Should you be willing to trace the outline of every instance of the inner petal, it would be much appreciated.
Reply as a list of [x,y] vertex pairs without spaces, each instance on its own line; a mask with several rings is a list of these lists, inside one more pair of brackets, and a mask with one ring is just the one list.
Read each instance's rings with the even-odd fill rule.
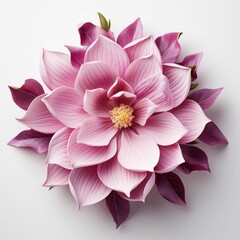
[[121,91],[129,92],[130,93],[134,93],[133,90],[129,84],[121,78],[119,77],[117,77],[117,78],[113,85],[109,88],[108,93],[107,92],[108,97],[110,97],[117,93]]

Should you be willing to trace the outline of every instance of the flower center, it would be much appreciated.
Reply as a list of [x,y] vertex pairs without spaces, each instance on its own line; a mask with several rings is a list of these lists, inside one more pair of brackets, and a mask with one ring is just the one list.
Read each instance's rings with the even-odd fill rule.
[[133,120],[135,116],[133,115],[133,111],[132,107],[129,106],[124,104],[119,104],[121,105],[114,108],[110,111],[109,111],[112,122],[115,128],[122,129],[122,128],[126,128],[132,125],[132,120]]

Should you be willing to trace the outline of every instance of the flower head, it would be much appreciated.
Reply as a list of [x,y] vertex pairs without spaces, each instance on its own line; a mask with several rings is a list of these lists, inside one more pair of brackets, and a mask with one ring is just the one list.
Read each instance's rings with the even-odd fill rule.
[[[179,166],[184,172],[184,166],[188,166],[186,154],[188,150],[187,144],[195,140],[199,137],[210,120],[205,114],[201,106],[196,100],[197,96],[188,97],[193,76],[196,77],[196,67],[194,71],[188,66],[188,62],[199,64],[199,55],[190,56],[177,65],[177,60],[180,53],[180,46],[178,41],[179,33],[170,33],[159,38],[155,41],[152,36],[143,37],[142,23],[138,19],[121,32],[115,42],[113,33],[89,23],[80,26],[79,31],[83,47],[79,48],[67,46],[71,54],[71,62],[66,54],[44,50],[41,61],[40,68],[42,79],[51,91],[46,94],[41,92],[30,104],[24,117],[19,120],[34,131],[51,136],[47,153],[48,174],[45,186],[57,186],[68,185],[79,207],[96,203],[106,198],[110,209],[112,197],[121,199],[126,206],[126,200],[139,201],[144,201],[156,181],[160,194],[171,202],[181,204],[185,203],[183,187],[175,193],[177,197],[173,198],[171,193],[175,188],[174,183],[181,184],[181,180],[171,172]],[[172,187],[163,193],[163,175]],[[210,106],[216,98],[211,98],[205,105]],[[209,171],[208,166],[204,169]]]

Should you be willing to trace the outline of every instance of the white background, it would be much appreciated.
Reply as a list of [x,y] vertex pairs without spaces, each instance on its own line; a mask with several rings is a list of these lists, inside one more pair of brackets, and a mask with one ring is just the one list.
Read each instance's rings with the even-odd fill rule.
[[[0,131],[0,239],[5,240],[80,239],[88,240],[95,239],[109,240],[122,239],[211,240],[240,239],[239,229],[240,201],[240,164],[239,153],[240,141],[239,112],[240,96],[239,92],[240,86],[239,69],[240,41],[239,22],[240,24],[239,0],[200,0],[196,1],[190,0],[139,0],[135,1],[125,0],[118,1],[80,0],[51,0],[45,1],[19,0],[1,0],[0,5]],[[104,202],[76,211],[76,205],[67,188],[54,189],[50,191],[42,186],[46,175],[46,167],[43,155],[38,155],[31,151],[23,149],[18,149],[5,144],[24,127],[14,119],[22,117],[24,112],[13,104],[7,85],[21,86],[26,79],[31,77],[41,81],[38,66],[40,56],[43,47],[51,50],[66,51],[63,45],[79,45],[77,27],[80,22],[91,21],[98,25],[97,11],[102,13],[112,21],[112,30],[116,33],[140,16],[143,23],[145,35],[152,34],[156,37],[164,33],[172,31],[180,31],[184,33],[181,37],[182,55],[203,51],[204,57],[199,72],[200,87],[216,88],[225,87],[216,103],[207,113],[221,128],[231,143],[226,147],[204,147],[208,154],[212,173],[197,172],[187,176],[180,174],[186,189],[187,206],[183,207],[170,204],[159,197],[155,188],[149,196],[145,204],[141,203],[132,204],[131,213],[128,220],[117,231]]]

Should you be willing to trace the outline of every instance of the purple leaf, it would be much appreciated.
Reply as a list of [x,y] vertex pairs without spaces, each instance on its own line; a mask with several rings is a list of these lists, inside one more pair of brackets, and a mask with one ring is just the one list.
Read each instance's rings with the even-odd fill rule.
[[92,44],[99,36],[100,35],[102,35],[111,39],[114,40],[114,37],[113,32],[109,31],[107,32],[101,27],[99,27],[89,22],[83,24],[79,27],[78,31],[80,35],[80,41],[81,45],[86,46],[88,46]]
[[140,18],[138,18],[131,24],[124,29],[119,35],[117,39],[117,43],[121,46],[123,47],[129,43],[135,40],[143,37],[143,27]]
[[203,54],[204,53],[195,53],[197,54],[192,54],[185,57],[182,62],[178,63],[179,64],[183,66],[190,67],[192,69],[191,73],[192,77],[192,81],[193,80],[197,79],[197,70],[202,58]]
[[28,107],[33,100],[34,99],[38,96],[44,93],[43,87],[42,87],[40,83],[33,79],[27,79],[23,85],[19,88],[17,88],[9,86],[9,88],[11,92],[13,100],[19,107],[25,110],[27,110]]
[[213,145],[228,144],[228,141],[219,128],[213,122],[209,122],[205,127],[205,128],[202,133],[198,138],[203,142],[209,145]]
[[26,148],[27,147],[31,148],[36,152],[40,154],[40,153],[44,153],[47,152],[49,143],[52,137],[52,134],[46,134],[38,132],[32,129],[28,130],[25,130],[20,133],[9,142],[8,144],[16,147],[22,147]]
[[192,93],[188,96],[188,99],[191,99],[198,103],[202,108],[202,109],[206,109],[212,106],[217,98],[218,96],[221,92],[223,88],[220,88],[216,89],[201,89],[196,91]]
[[118,228],[127,218],[129,214],[130,210],[130,205],[128,201],[120,196],[117,192],[113,191],[106,197],[106,204],[112,216],[114,221],[116,224],[116,228]]
[[156,185],[158,189],[159,194],[164,198],[170,202],[175,204],[182,205],[186,205],[185,198],[185,191],[184,186],[179,176],[174,173],[170,172],[168,173],[160,174],[156,174]]
[[194,146],[184,145],[180,145],[185,162],[178,166],[178,169],[182,171],[183,173],[188,174],[192,172],[193,171],[201,171],[201,170],[210,172],[210,170],[208,162],[208,158],[205,152],[198,148]]
[[86,50],[85,48],[81,48],[73,46],[66,46],[70,52],[71,56],[71,63],[73,67],[80,68],[80,67],[84,61],[84,58]]
[[172,32],[164,35],[157,38],[155,42],[159,49],[161,54],[163,64],[164,63],[175,63],[177,60],[181,52],[181,47],[178,40],[181,34],[181,33],[176,32]]

